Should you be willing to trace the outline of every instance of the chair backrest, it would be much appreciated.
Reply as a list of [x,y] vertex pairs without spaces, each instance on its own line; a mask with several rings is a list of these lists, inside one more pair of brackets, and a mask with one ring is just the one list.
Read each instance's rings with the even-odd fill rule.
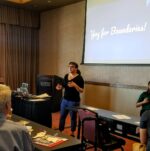
[[84,147],[84,142],[87,143],[93,144],[96,151],[98,146],[100,148],[103,150],[112,150],[120,148],[123,151],[122,145],[126,144],[125,143],[125,141],[123,139],[119,138],[116,136],[112,136],[110,133],[108,123],[106,121],[99,118],[97,113],[91,110],[84,108],[79,108],[78,111],[79,118],[81,122],[82,126],[82,136],[81,140]]
[[82,124],[82,136],[86,139],[91,142],[95,142],[96,137],[97,121],[98,116],[97,113],[94,112],[88,109],[82,108],[81,108],[77,110],[79,111],[78,112],[79,118]]

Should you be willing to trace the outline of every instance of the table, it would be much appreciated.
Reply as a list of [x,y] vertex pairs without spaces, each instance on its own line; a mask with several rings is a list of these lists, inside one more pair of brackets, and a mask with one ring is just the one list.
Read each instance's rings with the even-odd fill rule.
[[43,99],[37,100],[39,99],[32,99],[18,96],[12,95],[12,102],[13,114],[15,114],[31,120],[46,126],[49,127],[53,126],[52,125],[52,121],[51,108],[51,103],[50,98]]
[[81,149],[81,141],[73,137],[66,135],[62,133],[57,130],[54,130],[45,126],[39,124],[34,122],[18,116],[13,114],[13,117],[12,115],[11,120],[15,121],[16,122],[20,121],[21,120],[29,121],[29,122],[28,126],[32,126],[33,130],[31,134],[31,137],[35,136],[37,133],[42,131],[46,130],[47,133],[53,135],[58,134],[57,136],[63,137],[68,139],[67,141],[63,142],[63,143],[53,147],[45,147],[40,145],[34,144],[34,145],[36,148],[36,150],[41,151],[79,151],[77,150]]
[[[118,113],[103,109],[95,108],[90,106],[82,105],[77,108],[86,108],[94,111],[99,114],[98,115],[100,120],[104,120],[107,121],[111,132],[120,136],[131,139],[137,141],[139,141],[139,134],[136,133],[136,128],[139,127],[140,121],[140,117],[133,116],[129,116],[124,114]],[[78,129],[80,132],[80,123]],[[78,137],[79,139],[79,136]]]

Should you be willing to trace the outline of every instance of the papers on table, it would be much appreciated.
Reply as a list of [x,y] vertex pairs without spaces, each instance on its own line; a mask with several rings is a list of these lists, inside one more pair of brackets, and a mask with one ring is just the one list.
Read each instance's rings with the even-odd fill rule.
[[45,146],[50,147],[52,147],[62,143],[65,141],[69,140],[68,139],[60,137],[56,137],[58,136],[46,134],[46,132],[40,132],[38,133],[37,134],[37,135],[33,137],[33,139],[34,143]]
[[[47,134],[46,130],[38,132],[35,136],[31,137],[33,138],[33,142],[36,144],[43,145],[43,146],[52,147],[60,144],[63,143],[63,142],[69,140],[66,138],[62,137],[58,137],[58,133],[56,133],[53,135]],[[25,120],[21,120],[17,122],[15,122],[24,126],[25,126],[31,136],[32,131],[34,131],[33,127],[29,125],[26,124],[30,124],[30,122]]]
[[121,120],[122,119],[131,119],[131,117],[125,115],[119,114],[115,115],[111,115],[114,117]]
[[40,132],[36,134],[36,135],[31,138],[35,138],[33,139],[43,137],[46,135],[46,131],[42,131],[44,132]]
[[29,124],[29,121],[24,120],[20,120],[18,123],[25,126],[25,125]]
[[95,111],[99,109],[93,107],[87,106],[86,108],[90,110]]
[[42,93],[44,94],[36,95],[32,95],[31,98],[34,99],[42,99],[52,97],[46,93]]
[[42,93],[44,94],[36,95],[32,95],[30,99],[28,100],[31,101],[45,101],[45,98],[50,98],[51,96],[46,93]]
[[31,133],[33,130],[32,126],[26,126],[27,129],[30,135],[31,135]]
[[29,101],[34,101],[32,102],[36,101],[34,102],[39,101],[45,101],[45,99],[29,99]]
[[141,123],[139,121],[135,122],[135,123],[139,125]]

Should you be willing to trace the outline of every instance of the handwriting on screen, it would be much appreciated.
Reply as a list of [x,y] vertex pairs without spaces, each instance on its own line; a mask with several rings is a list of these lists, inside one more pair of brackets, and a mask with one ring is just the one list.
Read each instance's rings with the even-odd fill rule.
[[118,28],[117,26],[113,26],[108,30],[103,27],[100,31],[95,31],[97,30],[93,29],[90,31],[91,35],[91,40],[99,40],[100,38],[102,39],[107,36],[112,36],[121,34],[125,34],[137,32],[146,32],[147,22],[144,23],[146,24],[141,25],[137,25],[133,26],[129,24],[125,25],[127,26],[123,28]]

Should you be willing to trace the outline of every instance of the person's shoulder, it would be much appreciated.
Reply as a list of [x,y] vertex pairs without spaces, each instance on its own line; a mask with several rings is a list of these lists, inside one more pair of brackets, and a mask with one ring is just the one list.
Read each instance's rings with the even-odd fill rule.
[[83,80],[83,79],[82,75],[78,75],[77,77]]
[[149,92],[145,91],[144,91],[141,93],[141,95],[145,95]]
[[68,73],[66,74],[65,74],[64,78],[67,78],[68,77]]
[[26,127],[16,122],[10,120],[6,120],[5,123],[6,126],[10,128],[10,130],[16,131],[15,130],[19,132],[20,131],[22,131],[27,132],[27,131]]

